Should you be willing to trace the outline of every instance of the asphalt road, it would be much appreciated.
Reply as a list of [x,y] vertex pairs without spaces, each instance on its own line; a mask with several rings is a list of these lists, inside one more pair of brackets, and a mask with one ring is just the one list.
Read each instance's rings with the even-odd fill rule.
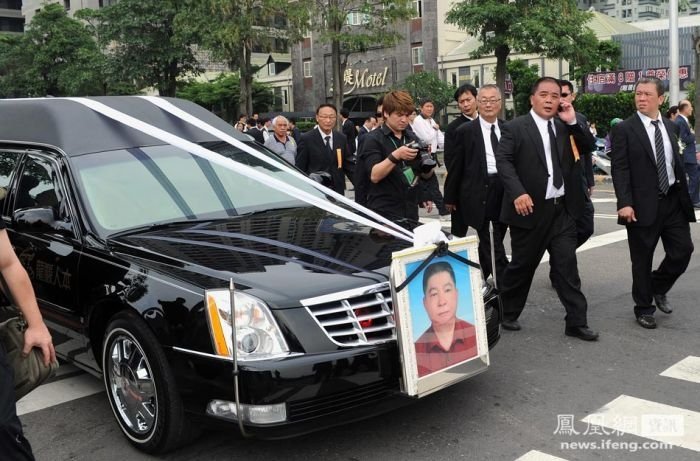
[[[22,420],[38,460],[227,460],[231,459],[262,460],[478,460],[554,459],[577,460],[697,460],[700,456],[700,319],[699,306],[700,258],[697,254],[669,296],[674,308],[673,315],[657,314],[659,329],[646,331],[636,324],[632,311],[630,261],[623,227],[616,225],[614,195],[609,184],[602,184],[595,190],[596,233],[588,248],[578,253],[579,269],[589,305],[589,324],[601,334],[599,342],[587,343],[564,335],[564,310],[549,284],[547,262],[537,271],[519,333],[507,331],[491,353],[491,367],[484,373],[383,416],[294,439],[278,441],[244,440],[234,432],[208,432],[189,446],[161,458],[148,457],[133,449],[119,431],[98,380],[66,367],[59,380],[30,394],[21,402]],[[694,224],[691,229],[696,248],[700,248],[700,225]],[[586,424],[586,416],[608,427]],[[672,441],[671,445],[660,447],[658,441]]]

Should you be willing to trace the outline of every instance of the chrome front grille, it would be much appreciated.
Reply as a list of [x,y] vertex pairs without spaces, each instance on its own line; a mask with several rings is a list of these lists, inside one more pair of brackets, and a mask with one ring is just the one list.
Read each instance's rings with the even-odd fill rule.
[[303,300],[301,302],[323,330],[331,341],[338,345],[345,346],[357,346],[374,344],[396,339],[396,330],[389,282]]

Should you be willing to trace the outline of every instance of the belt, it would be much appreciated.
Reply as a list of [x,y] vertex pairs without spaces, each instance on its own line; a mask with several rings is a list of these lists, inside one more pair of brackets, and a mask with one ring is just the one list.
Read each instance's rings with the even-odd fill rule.
[[563,205],[564,203],[565,196],[563,195],[561,196],[548,199],[545,200],[546,203],[550,203],[556,206]]

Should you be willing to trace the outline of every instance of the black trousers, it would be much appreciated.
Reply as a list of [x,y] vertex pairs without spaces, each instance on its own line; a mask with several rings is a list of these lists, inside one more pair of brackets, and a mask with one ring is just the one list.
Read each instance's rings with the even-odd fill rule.
[[35,460],[30,445],[23,433],[21,423],[16,413],[16,406],[14,398],[14,375],[12,367],[9,365],[5,351],[2,345],[0,345],[0,459],[11,461]]
[[550,255],[550,263],[557,293],[566,311],[566,327],[587,327],[587,302],[582,292],[576,257],[577,234],[575,221],[568,213],[563,203],[556,204],[548,203],[546,207],[554,207],[554,210],[542,210],[540,219],[534,228],[528,229],[510,226],[512,253],[511,261],[505,269],[500,291],[505,320],[516,320],[523,311],[535,272],[546,249]]
[[[678,192],[675,185],[667,195],[659,199],[658,208],[656,219],[652,225],[643,227],[627,226],[628,241],[632,266],[632,296],[635,304],[634,311],[636,316],[654,313],[656,309],[652,302],[654,294],[666,294],[677,280],[685,271],[689,263],[694,247],[692,241],[689,224],[682,211]],[[652,272],[653,254],[660,238],[665,251],[665,256],[658,268]]]

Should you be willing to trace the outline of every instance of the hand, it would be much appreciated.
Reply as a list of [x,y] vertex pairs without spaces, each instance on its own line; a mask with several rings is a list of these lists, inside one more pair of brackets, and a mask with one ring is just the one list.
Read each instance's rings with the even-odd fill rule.
[[457,210],[457,206],[454,204],[445,204],[445,208],[448,212],[452,213],[456,211]]
[[532,213],[533,211],[534,204],[529,194],[524,194],[514,199],[514,204],[517,214],[522,216],[526,216]]
[[567,102],[562,101],[560,104],[560,109],[561,109],[558,113],[560,120],[568,124],[573,122],[576,120],[576,116],[575,111],[572,104]]
[[589,187],[591,188],[587,188],[587,193],[589,198],[591,197],[594,190],[594,187]]
[[637,221],[634,210],[631,206],[627,206],[618,210],[618,216],[623,220],[628,223],[635,222]]
[[51,336],[45,324],[42,322],[37,325],[29,325],[24,335],[24,347],[22,351],[22,356],[25,357],[29,355],[29,353],[33,347],[41,348],[45,365],[47,366],[51,363],[56,361],[56,355]]
[[426,201],[421,203],[421,207],[424,207],[429,214],[432,210],[434,205],[432,201]]
[[419,150],[408,147],[404,145],[396,149],[393,153],[394,157],[398,158],[399,160],[408,161],[413,160],[416,156]]

